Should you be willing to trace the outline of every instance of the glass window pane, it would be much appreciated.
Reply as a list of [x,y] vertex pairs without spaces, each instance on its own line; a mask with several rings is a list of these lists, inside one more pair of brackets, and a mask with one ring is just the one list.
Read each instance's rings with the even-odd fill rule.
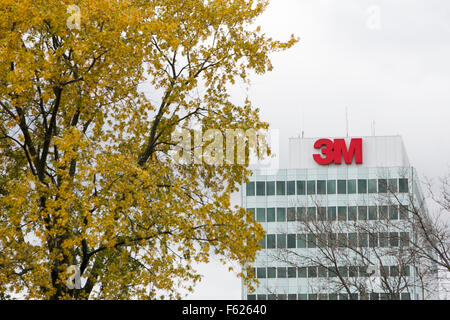
[[409,191],[408,183],[408,179],[399,179],[399,192],[404,193],[408,193]]
[[345,194],[347,193],[346,186],[346,182],[347,184],[346,180],[338,180],[337,185],[338,183],[338,194]]
[[295,181],[288,181],[287,184],[287,194],[290,195],[295,195]]
[[388,233],[386,232],[382,232],[380,233],[379,234],[379,246],[382,247],[388,247]]
[[308,248],[315,248],[317,247],[316,243],[317,243],[316,235],[312,233],[309,233],[308,236]]
[[409,210],[408,205],[400,205],[399,209],[400,215],[400,219],[403,220],[408,220],[409,218]]
[[268,234],[267,237],[267,248],[270,249],[274,249],[276,246],[276,242],[275,235],[273,234]]
[[308,207],[307,212],[307,219],[310,221],[315,221],[316,219],[316,207]]
[[398,180],[396,179],[389,179],[388,184],[388,191],[391,193],[396,193],[398,192],[398,188],[397,186]]
[[341,293],[339,295],[339,300],[349,300],[348,295],[349,294]]
[[247,295],[247,300],[256,300],[256,295]]
[[275,208],[267,208],[267,222],[275,222]]
[[316,194],[316,181],[308,181],[307,184],[307,193],[308,195],[312,195]]
[[348,277],[348,268],[345,266],[340,266],[339,265],[338,270],[340,276],[345,278]]
[[255,220],[256,216],[256,210],[253,208],[249,208],[248,207],[247,212],[251,214],[254,220]]
[[256,182],[256,195],[259,196],[264,196],[265,194],[265,182]]
[[367,180],[363,179],[359,179],[358,182],[358,192],[359,194],[363,194],[367,193]]
[[296,234],[288,234],[287,237],[287,247],[290,248],[296,248]]
[[286,248],[286,234],[278,234],[277,237],[277,248],[281,248],[282,249]]
[[339,247],[346,247],[348,246],[347,239],[347,234],[345,233],[338,233],[338,243]]
[[382,220],[387,220],[388,218],[388,206],[380,206],[379,209],[379,219]]
[[266,268],[257,268],[257,278],[266,278]]
[[276,278],[276,268],[274,267],[268,267],[267,270],[267,278]]
[[356,180],[348,180],[348,193],[351,194],[356,194]]
[[323,266],[319,266],[318,269],[318,277],[325,278],[328,276],[328,272],[327,268]]
[[297,300],[297,295],[295,294],[288,294],[288,300]]
[[370,206],[369,209],[369,220],[376,220],[377,218],[377,207],[375,206]]
[[398,247],[399,245],[399,236],[398,232],[392,232],[389,234],[389,238],[390,246],[393,247]]
[[272,196],[275,195],[275,183],[274,181],[270,181],[266,183],[267,193],[268,196]]
[[326,221],[327,217],[327,212],[326,207],[319,207],[318,210],[318,216],[317,216],[319,221]]
[[306,219],[306,208],[302,207],[297,207],[296,212],[296,217],[297,221],[305,221]]
[[289,207],[291,208],[287,208],[287,221],[296,221],[296,216],[295,207]]
[[285,181],[277,181],[276,186],[277,190],[275,191],[277,191],[277,195],[286,195],[285,185]]
[[298,294],[298,300],[307,300],[307,294]]
[[338,221],[346,221],[347,219],[347,207],[338,207]]
[[308,272],[308,278],[316,278],[317,276],[317,267],[313,266],[307,268]]
[[318,180],[317,183],[317,194],[326,194],[326,181],[324,180]]
[[348,239],[349,247],[354,248],[358,247],[357,246],[357,233],[348,233]]
[[364,248],[368,247],[368,233],[359,233],[358,235],[359,247],[363,247]]
[[253,182],[249,182],[248,184],[247,182],[246,189],[246,195],[249,196],[254,196],[255,194],[255,183]]
[[370,233],[369,236],[369,247],[374,248],[378,247],[378,234],[376,233]]
[[357,207],[355,206],[350,206],[352,207],[348,207],[348,221],[356,221],[357,219]]
[[393,205],[389,207],[389,219],[392,220],[398,220],[399,213],[399,209],[398,206],[394,205]]
[[307,268],[305,267],[298,267],[298,277],[301,278],[306,278],[307,276]]
[[306,185],[305,181],[297,181],[297,194],[300,195],[305,195],[306,193]]
[[409,245],[410,240],[409,237],[409,233],[407,232],[401,232],[400,235],[400,245],[403,247],[408,247]]
[[277,270],[278,276],[276,277],[281,278],[286,278],[287,274],[286,267],[278,267]]
[[263,294],[258,294],[257,296],[257,300],[267,300],[267,295]]
[[285,222],[286,220],[286,208],[277,208],[277,222]]
[[288,278],[295,278],[297,277],[296,268],[297,267],[288,267],[287,270],[288,274]]
[[259,244],[263,250],[264,249],[266,248],[266,237],[265,237],[259,242]]
[[336,207],[328,207],[328,217],[327,215],[328,221],[336,221],[337,216],[337,212]]
[[306,234],[297,234],[297,248],[306,248]]
[[257,208],[257,221],[260,222],[264,222],[266,221],[265,216],[265,208]]
[[336,194],[336,180],[328,180],[327,183],[327,193],[330,194]]
[[368,180],[368,193],[377,193],[377,180],[375,179],[372,179]]
[[381,193],[387,193],[387,179],[379,179],[378,182],[378,192]]
[[361,206],[359,207],[358,208],[358,220],[362,221],[367,220],[367,207],[365,206]]

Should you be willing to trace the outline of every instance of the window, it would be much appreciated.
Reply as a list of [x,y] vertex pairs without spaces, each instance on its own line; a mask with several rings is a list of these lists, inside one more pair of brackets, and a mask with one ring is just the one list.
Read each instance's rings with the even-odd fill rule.
[[275,222],[275,208],[267,208],[267,222]]
[[328,276],[328,272],[327,268],[323,266],[319,266],[318,269],[318,277],[325,278]]
[[388,206],[380,206],[379,209],[379,219],[382,220],[387,220],[388,218]]
[[359,247],[364,247],[362,248],[368,247],[368,233],[359,233],[358,236],[358,242]]
[[290,248],[296,248],[296,234],[288,234],[287,237],[287,247]]
[[381,193],[387,193],[387,179],[379,179],[378,182],[378,192]]
[[390,266],[390,276],[394,277],[398,277],[400,274],[398,266]]
[[275,195],[275,182],[273,181],[269,181],[271,182],[266,182],[266,188],[267,194],[268,196],[272,196]]
[[295,207],[290,207],[292,208],[287,208],[287,221],[296,221],[296,216]]
[[410,293],[401,293],[401,300],[411,300],[411,298]]
[[315,221],[316,219],[316,207],[308,207],[307,212],[307,219],[310,221]]
[[335,246],[336,242],[336,233],[328,233],[328,244],[331,248],[331,246]]
[[363,194],[367,193],[367,180],[363,179],[359,179],[358,182],[358,192],[359,194]]
[[268,294],[267,298],[268,296],[268,300],[276,300],[276,295],[274,294]]
[[380,266],[380,272],[382,277],[389,277],[389,266]]
[[409,191],[408,183],[408,179],[399,179],[399,192],[402,193],[408,193]]
[[346,221],[347,219],[347,207],[338,207],[338,220],[341,221]]
[[265,216],[265,208],[257,208],[257,221],[260,222],[264,222],[266,221]]
[[298,277],[301,278],[306,278],[307,276],[307,268],[305,267],[298,267]]
[[359,207],[358,208],[358,220],[362,221],[367,220],[367,207],[365,206],[361,206]]
[[295,278],[297,277],[296,268],[297,267],[289,267],[287,268],[288,278]]
[[317,276],[317,267],[313,266],[314,267],[309,267],[307,268],[308,272],[308,278],[316,278]]
[[265,182],[256,182],[256,195],[259,196],[264,196],[265,194]]
[[288,181],[287,184],[287,194],[290,195],[295,195],[295,181]]
[[253,208],[248,208],[247,211],[247,213],[251,214],[254,220],[255,220],[255,216],[256,210]]
[[393,247],[398,247],[399,245],[399,237],[398,232],[392,232],[389,234],[389,238],[390,246]]
[[284,208],[277,208],[277,222],[285,222],[286,220],[286,209]]
[[287,271],[286,273],[286,267],[278,267],[277,270],[278,278],[286,278],[287,274],[286,275]]
[[282,249],[286,248],[286,234],[278,234],[277,237],[277,248],[281,248]]
[[305,181],[297,181],[297,194],[300,195],[305,195],[306,193],[306,188]]
[[337,273],[335,267],[328,267],[328,271],[329,277],[337,277]]
[[256,300],[256,295],[247,295],[247,300]]
[[264,249],[266,248],[266,237],[265,237],[259,242],[259,244],[263,250]]
[[326,194],[326,181],[324,180],[318,180],[317,183],[317,194],[321,194],[322,195]]
[[349,277],[357,277],[358,275],[358,267],[356,266],[349,266]]
[[286,195],[285,185],[285,181],[277,181],[276,183],[277,195]]
[[348,180],[348,193],[351,194],[355,194],[356,192],[356,180]]
[[257,300],[267,300],[267,296],[264,294],[258,294],[257,296]]
[[345,233],[338,233],[338,243],[339,247],[347,247],[347,234]]
[[401,232],[400,235],[400,245],[403,247],[408,247],[409,245],[409,241],[410,241],[409,237],[409,233],[407,232]]
[[408,266],[404,266],[401,268],[401,272],[402,276],[410,276],[410,267]]
[[317,300],[317,294],[308,294],[308,300]]
[[400,219],[403,220],[408,220],[409,216],[409,212],[408,205],[400,205],[399,209],[400,215]]
[[274,249],[276,246],[276,242],[275,235],[273,234],[268,234],[267,237],[267,248],[270,249]]
[[379,234],[379,246],[382,247],[388,247],[388,233],[386,232],[382,232],[380,233]]
[[348,277],[348,268],[345,266],[339,266],[338,269],[339,275],[342,277]]
[[247,182],[246,189],[246,195],[249,196],[254,196],[255,194],[255,183],[253,182],[249,182],[248,184]]
[[308,248],[316,248],[317,246],[317,242],[316,235],[312,233],[309,233],[308,236]]
[[338,194],[345,194],[347,193],[346,186],[346,180],[338,180],[337,182],[338,190]]
[[399,209],[398,206],[394,205],[393,205],[389,207],[389,219],[392,220],[398,220],[399,213]]
[[367,270],[368,267],[366,266],[359,266],[359,276],[362,277],[368,277]]
[[330,194],[336,194],[336,180],[328,180],[327,183],[327,193]]
[[266,268],[257,268],[257,278],[266,278]]
[[327,215],[328,221],[336,221],[337,216],[336,207],[328,207],[328,217]]
[[297,300],[297,295],[295,294],[288,294],[288,300]]
[[379,294],[377,293],[370,293],[370,300],[379,300]]
[[369,236],[369,247],[374,248],[376,248],[378,245],[378,234],[376,233],[370,233]]
[[375,179],[372,179],[368,180],[368,193],[377,193],[377,180]]
[[334,293],[330,293],[329,296],[329,300],[337,300],[338,298],[338,294]]
[[316,182],[312,180],[313,181],[307,181],[307,193],[308,195],[312,195],[316,194]]
[[359,297],[358,293],[352,293],[350,296],[350,300],[358,300],[358,295]]
[[350,206],[352,207],[348,207],[348,221],[356,221],[357,219],[357,207],[355,206]]
[[349,300],[348,295],[349,294],[341,293],[339,295],[339,300]]
[[309,295],[305,294],[298,294],[298,300],[307,300],[307,296]]
[[354,248],[358,247],[357,246],[357,233],[348,233],[348,237],[349,247]]
[[327,247],[327,234],[325,233],[320,233],[317,239],[317,246],[320,247]]
[[302,207],[297,207],[297,208],[296,212],[297,211],[296,215],[297,221],[305,221],[306,219],[306,208]]
[[276,268],[274,267],[268,267],[267,270],[267,278],[276,278]]
[[398,185],[398,180],[396,179],[389,179],[388,182],[388,191],[392,193],[396,193],[398,192],[398,188],[397,183]]
[[306,248],[306,234],[297,234],[297,248]]
[[327,208],[325,207],[319,207],[318,210],[318,220],[321,221],[326,221],[327,219]]
[[377,207],[375,206],[370,206],[368,209],[368,216],[369,220],[376,220],[377,218]]

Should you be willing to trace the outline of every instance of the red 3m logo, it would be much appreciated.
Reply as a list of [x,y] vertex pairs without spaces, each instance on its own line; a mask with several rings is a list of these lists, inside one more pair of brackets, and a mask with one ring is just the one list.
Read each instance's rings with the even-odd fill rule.
[[362,164],[362,138],[355,138],[351,140],[348,150],[346,144],[345,139],[334,139],[334,141],[327,139],[320,139],[315,142],[314,148],[321,149],[321,154],[314,154],[313,157],[316,162],[321,165],[327,165],[333,162],[336,164],[342,164],[342,155],[346,164],[350,164],[353,162],[353,158],[355,158],[355,163]]

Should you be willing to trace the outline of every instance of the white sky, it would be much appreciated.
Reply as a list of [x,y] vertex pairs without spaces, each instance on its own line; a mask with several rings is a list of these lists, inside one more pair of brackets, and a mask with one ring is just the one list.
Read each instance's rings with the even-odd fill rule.
[[[286,52],[273,55],[274,71],[263,76],[254,77],[249,93],[254,105],[260,108],[263,120],[268,121],[273,129],[280,129],[281,165],[286,157],[287,139],[304,131],[306,136],[321,137],[346,136],[345,108],[349,107],[349,136],[362,136],[371,135],[371,122],[376,121],[376,135],[402,134],[411,163],[417,168],[419,175],[434,178],[450,172],[450,2],[449,0],[272,0],[268,9],[258,22],[268,34],[277,39],[287,39],[292,32],[302,39],[297,45]],[[241,299],[241,282],[221,264],[214,262],[198,267],[204,278],[189,299]],[[237,98],[246,92],[239,87],[232,90]]]

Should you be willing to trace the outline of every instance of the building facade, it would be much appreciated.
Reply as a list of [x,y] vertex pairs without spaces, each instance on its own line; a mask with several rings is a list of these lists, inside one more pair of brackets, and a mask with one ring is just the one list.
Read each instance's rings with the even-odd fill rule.
[[411,205],[426,210],[420,185],[415,169],[410,164],[400,136],[335,139],[292,138],[289,144],[289,168],[274,170],[254,170],[250,182],[243,186],[242,197],[242,206],[253,213],[255,219],[265,228],[266,234],[260,244],[262,248],[251,268],[259,282],[255,292],[250,292],[246,286],[242,285],[242,298],[252,300],[279,299],[305,300],[392,299],[429,299],[431,290],[425,290],[419,261],[410,255],[407,250],[411,239],[416,236],[411,221]]

